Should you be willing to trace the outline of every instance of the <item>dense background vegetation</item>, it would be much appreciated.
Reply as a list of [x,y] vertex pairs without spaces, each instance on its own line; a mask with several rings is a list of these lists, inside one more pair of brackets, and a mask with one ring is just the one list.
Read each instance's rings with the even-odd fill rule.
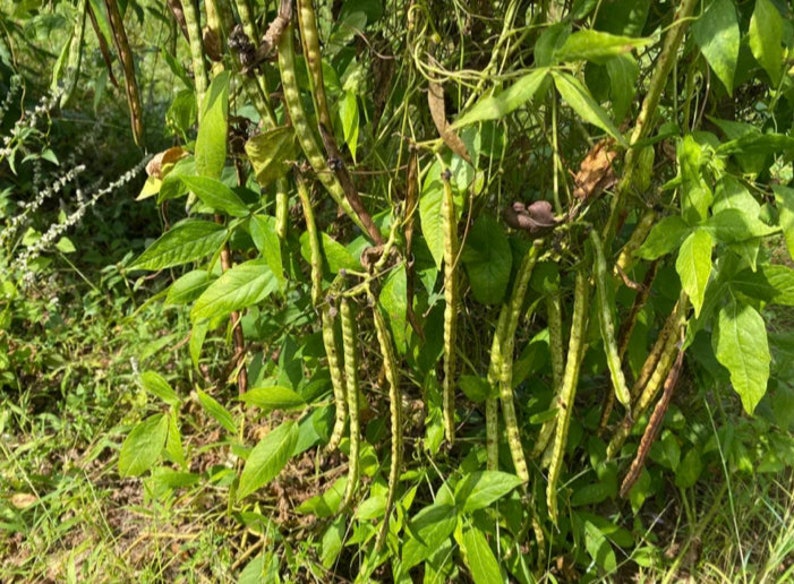
[[0,3],[0,219],[0,434],[0,578],[4,581],[673,581],[784,581],[794,573],[794,369],[794,238],[792,13],[789,3],[775,0],[472,2],[348,0],[337,2],[80,0]]

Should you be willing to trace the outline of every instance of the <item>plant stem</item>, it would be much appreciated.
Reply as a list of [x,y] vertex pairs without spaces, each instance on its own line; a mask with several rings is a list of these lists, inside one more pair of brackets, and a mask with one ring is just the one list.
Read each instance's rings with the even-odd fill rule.
[[609,218],[603,232],[604,247],[610,248],[614,237],[618,221],[622,211],[624,198],[632,187],[638,160],[639,149],[633,147],[643,138],[648,136],[653,127],[652,123],[657,113],[658,105],[664,88],[668,82],[670,73],[677,59],[677,54],[695,7],[700,4],[700,0],[683,0],[678,9],[666,37],[646,95],[635,123],[630,140],[630,147],[626,154],[624,165],[624,175],[617,187]]

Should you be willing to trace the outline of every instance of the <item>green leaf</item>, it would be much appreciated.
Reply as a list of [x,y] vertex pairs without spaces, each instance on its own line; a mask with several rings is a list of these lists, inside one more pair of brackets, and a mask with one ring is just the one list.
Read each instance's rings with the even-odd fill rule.
[[493,392],[489,383],[481,377],[473,375],[461,375],[458,382],[461,389],[468,399],[476,403],[484,402]]
[[787,306],[794,306],[794,269],[780,265],[765,265],[755,272],[750,269],[744,270],[735,275],[731,283],[731,287],[752,299]]
[[223,212],[235,217],[244,217],[249,214],[249,210],[245,203],[228,186],[216,179],[199,176],[181,176],[180,179],[184,185],[198,197],[201,201],[214,210]]
[[405,354],[407,347],[407,278],[404,265],[400,266],[391,271],[383,285],[378,301],[388,316],[388,322],[391,328],[396,348],[400,354]]
[[678,248],[681,243],[691,231],[691,227],[678,215],[666,216],[654,225],[643,244],[638,248],[634,254],[636,257],[647,260],[655,260],[669,253]]
[[194,323],[190,331],[189,350],[192,362],[196,368],[198,368],[201,351],[210,325],[209,320],[205,320]]
[[627,145],[625,140],[607,113],[595,100],[586,88],[575,78],[570,74],[559,71],[553,71],[552,73],[557,90],[568,105],[586,122],[594,125],[605,131],[623,146]]
[[487,507],[500,498],[504,496],[522,483],[521,479],[515,475],[498,471],[478,471],[464,476],[457,484],[455,490],[455,505],[464,513]]
[[238,432],[237,426],[230,412],[211,396],[200,389],[197,388],[197,395],[200,403],[204,410],[222,426],[231,436],[236,436]]
[[430,557],[435,551],[453,532],[458,520],[454,507],[450,505],[433,504],[424,508],[411,519],[408,529],[411,535],[405,543],[402,552],[402,564],[401,568],[404,575],[410,569]]
[[321,547],[322,551],[320,557],[322,565],[326,568],[331,568],[336,561],[343,547],[343,543],[347,529],[346,518],[343,516],[339,516],[330,524],[322,538]]
[[147,248],[143,253],[132,265],[130,269],[160,270],[165,268],[188,263],[199,259],[218,251],[228,235],[227,229],[222,225],[212,222],[194,219],[188,219],[175,225]]
[[175,94],[172,102],[165,116],[166,125],[177,130],[184,134],[195,124],[197,116],[197,109],[195,93],[191,88],[190,90],[184,89]]
[[703,462],[698,448],[692,447],[683,458],[681,465],[677,469],[675,475],[675,483],[678,488],[690,488],[698,481],[703,469]]
[[153,395],[159,398],[167,404],[173,406],[179,406],[181,403],[181,399],[162,376],[153,371],[146,371],[140,374],[140,383],[144,389]]
[[593,62],[604,65],[610,58],[625,55],[635,49],[647,45],[650,39],[613,35],[608,33],[590,29],[575,32],[567,37],[563,45],[555,51],[554,56],[557,61],[570,61],[585,60]]
[[534,58],[535,62],[538,67],[548,67],[556,64],[555,58],[555,50],[563,45],[568,36],[571,34],[571,24],[567,22],[558,22],[544,28],[534,45]]
[[464,249],[461,257],[468,275],[474,298],[479,302],[485,304],[499,304],[503,299],[508,287],[512,264],[512,252],[503,227],[492,216],[483,214],[479,217],[472,226],[466,239]]
[[699,19],[692,26],[693,37],[707,61],[730,95],[733,94],[734,77],[740,48],[740,31],[735,8],[732,0],[714,0]]
[[[343,475],[333,483],[325,492],[311,497],[302,502],[295,510],[297,513],[306,514],[313,514],[320,518],[330,517],[337,513],[343,497],[348,477]],[[383,509],[381,509],[381,514],[383,513]]]
[[152,467],[160,457],[168,435],[169,425],[168,415],[156,414],[136,425],[124,441],[121,447],[119,457],[119,473],[122,477],[139,476]]
[[610,93],[612,104],[613,115],[615,120],[622,120],[628,113],[635,95],[637,80],[639,76],[639,68],[636,61],[632,55],[622,55],[606,61],[606,68],[610,81]]
[[780,225],[783,230],[784,237],[790,257],[794,260],[794,189],[782,186],[773,186],[773,191],[775,195],[775,199],[779,212],[779,221]]
[[716,188],[714,200],[712,206],[712,212],[715,214],[728,209],[736,209],[753,218],[759,218],[761,211],[761,207],[745,186],[735,178],[729,175],[724,175],[720,180]]
[[778,229],[767,225],[757,217],[750,216],[738,209],[725,209],[709,218],[702,228],[709,231],[715,240],[722,243],[736,243],[770,235],[776,233]]
[[727,142],[722,143],[717,147],[716,152],[721,155],[736,155],[751,156],[768,155],[780,153],[791,154],[794,150],[794,137],[788,136],[783,134],[769,133],[761,133],[754,128],[755,131],[749,131],[738,137]]
[[[361,270],[361,265],[347,248],[325,232],[320,232],[320,246],[328,268],[331,274],[336,274],[341,270]],[[304,232],[300,238],[301,254],[307,262],[310,261],[311,252],[308,232]]]
[[169,288],[164,304],[167,305],[184,305],[195,300],[208,286],[211,281],[211,274],[206,270],[199,269],[188,272],[176,280]]
[[428,248],[436,264],[436,268],[440,269],[443,260],[444,252],[443,219],[442,210],[443,188],[440,175],[441,170],[438,162],[434,162],[428,172],[423,185],[419,201],[419,213],[422,232]]
[[286,175],[290,168],[290,161],[295,161],[298,151],[298,147],[294,130],[291,126],[270,129],[250,138],[245,145],[245,151],[254,170],[257,182],[263,187]]
[[279,474],[290,458],[298,439],[298,427],[294,421],[289,421],[282,424],[272,431],[257,444],[250,453],[241,474],[237,497],[238,501],[264,486]]
[[264,260],[258,259],[239,264],[223,274],[208,287],[196,301],[191,312],[192,321],[223,316],[227,315],[234,311],[259,303],[278,288],[278,281]]
[[641,34],[645,26],[652,0],[609,0],[599,3],[599,8],[594,28],[614,34],[619,35],[636,36]]
[[266,411],[278,409],[290,409],[304,406],[305,402],[301,396],[291,389],[280,386],[255,387],[241,395],[239,399],[247,404],[256,406]]
[[548,69],[542,68],[534,70],[521,78],[508,88],[497,95],[491,95],[480,99],[470,110],[466,112],[451,125],[452,130],[474,123],[489,120],[501,119],[520,107],[533,98],[548,74]]
[[342,97],[339,101],[339,112],[344,140],[350,151],[351,156],[355,163],[358,142],[359,130],[359,115],[358,100],[356,94],[351,91],[345,91]]
[[700,314],[712,266],[711,254],[713,245],[713,241],[709,232],[703,229],[695,229],[684,241],[680,248],[676,264],[676,270],[679,275],[683,288],[688,295],[695,310],[696,317]]
[[500,583],[504,581],[500,566],[484,534],[476,527],[464,529],[462,536],[459,540],[465,562],[470,571],[475,584],[489,584]]
[[713,199],[712,193],[703,179],[701,172],[701,168],[705,163],[704,159],[703,148],[690,133],[679,141],[677,151],[681,184],[681,203],[683,220],[694,226],[704,222],[708,215],[708,211]]
[[612,573],[616,570],[617,564],[615,553],[606,537],[594,524],[589,521],[585,521],[584,525],[585,547],[590,556],[599,568],[608,573]]
[[219,179],[226,160],[228,105],[228,99],[230,72],[224,71],[214,77],[206,94],[201,109],[198,134],[196,139],[195,152],[195,158],[196,170],[199,176]]
[[64,236],[59,238],[55,245],[56,249],[65,254],[77,252],[73,242],[69,238]]
[[732,385],[740,397],[744,408],[748,414],[752,414],[759,402],[766,392],[769,377],[771,357],[769,349],[766,328],[762,316],[751,306],[738,303],[733,299],[719,309],[717,325],[712,341],[717,360],[728,369]]
[[165,453],[170,460],[184,469],[188,468],[182,443],[182,439],[177,420],[176,415],[173,413],[168,416],[169,421],[168,428],[168,432],[165,447]]
[[275,276],[277,277],[282,288],[284,284],[283,269],[283,263],[281,249],[281,243],[277,233],[275,217],[267,215],[255,214],[251,216],[249,223],[249,230],[255,245],[260,252]]
[[749,45],[753,55],[768,74],[774,85],[778,85],[782,74],[782,68],[784,63],[782,42],[783,32],[783,17],[771,0],[756,0],[749,28]]

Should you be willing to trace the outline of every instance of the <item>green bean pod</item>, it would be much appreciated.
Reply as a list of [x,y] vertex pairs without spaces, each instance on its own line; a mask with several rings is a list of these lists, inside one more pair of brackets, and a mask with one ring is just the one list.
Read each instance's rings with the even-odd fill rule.
[[322,266],[322,254],[320,242],[320,236],[317,229],[312,206],[309,196],[308,190],[302,177],[297,176],[296,181],[298,193],[304,216],[309,243],[310,251],[311,283],[311,297],[313,306],[318,307],[321,302],[323,269]]
[[360,471],[360,433],[359,410],[358,368],[356,334],[356,329],[350,302],[347,298],[342,296],[340,310],[343,344],[343,348],[347,401],[349,417],[349,429],[350,443],[348,479],[341,502],[341,507],[345,508],[351,503],[357,489]]
[[457,230],[457,224],[452,190],[449,180],[444,180],[442,208],[444,239],[444,286],[445,298],[443,350],[444,358],[443,402],[443,423],[446,439],[450,444],[454,443],[455,433],[455,372],[457,325],[458,281],[455,264],[459,253],[459,244]]
[[193,69],[196,92],[196,99],[199,112],[203,103],[204,96],[208,87],[208,82],[204,58],[204,50],[199,16],[195,4],[189,0],[182,3],[183,12],[189,39],[189,46]]
[[517,476],[526,484],[529,480],[529,473],[523,448],[520,438],[520,430],[515,410],[512,382],[514,343],[515,335],[521,314],[521,310],[529,282],[542,246],[542,240],[536,240],[527,252],[517,273],[513,289],[509,303],[503,305],[502,310],[507,312],[507,318],[504,323],[501,342],[501,364],[499,374],[499,391],[503,417],[505,422],[508,443]]
[[373,307],[373,312],[376,334],[383,358],[386,379],[389,385],[389,395],[392,439],[391,452],[391,463],[388,480],[388,492],[383,521],[376,542],[376,550],[379,551],[382,547],[388,533],[390,516],[394,505],[402,460],[403,443],[402,438],[402,398],[399,386],[399,373],[395,356],[393,343],[390,332],[374,297],[370,295],[370,301]]
[[648,209],[642,216],[635,227],[628,241],[621,250],[615,265],[615,270],[616,275],[621,271],[625,272],[630,269],[634,261],[634,252],[640,247],[647,237],[656,222],[657,214],[653,209]]
[[353,221],[366,233],[368,232],[366,227],[353,210],[345,195],[344,190],[333,173],[328,166],[313,128],[309,124],[301,99],[300,92],[297,81],[292,27],[289,23],[279,38],[278,51],[278,60],[282,83],[283,97],[299,142],[304,153],[319,179],[334,200]]
[[595,274],[599,325],[608,367],[615,395],[625,407],[630,409],[631,403],[631,395],[626,383],[615,335],[614,322],[607,287],[609,276],[603,249],[597,230],[591,229],[589,237],[593,247],[596,267]]
[[499,381],[502,370],[502,341],[508,317],[508,311],[503,308],[500,313],[494,335],[490,355],[490,361],[487,379],[489,386],[494,394],[486,398],[485,406],[487,470],[498,470],[499,435],[498,410],[498,395]]
[[331,306],[326,302],[322,307],[322,337],[328,362],[328,367],[333,389],[335,408],[335,421],[330,439],[326,447],[329,452],[337,448],[343,435],[347,418],[347,402],[346,389],[342,369],[342,365],[339,360],[336,344],[333,315]]
[[[559,292],[555,290],[554,294],[549,294],[546,298],[547,319],[549,332],[549,345],[552,368],[552,379],[554,394],[553,403],[558,402],[565,368],[562,328],[561,302]],[[543,454],[553,434],[556,423],[556,416],[543,423],[530,456],[535,459]]]
[[310,87],[318,122],[329,129],[333,128],[328,108],[324,85],[319,37],[314,9],[312,0],[297,0],[297,7],[298,21],[302,47],[308,70]]
[[557,422],[552,449],[548,475],[547,494],[547,504],[550,518],[556,524],[558,516],[557,497],[557,483],[561,473],[573,405],[578,383],[581,363],[586,347],[586,343],[584,338],[587,333],[589,296],[590,292],[587,275],[583,268],[576,273],[573,312],[567,359],[558,405]]
[[633,409],[634,417],[626,416],[615,432],[607,447],[607,458],[613,458],[622,447],[635,422],[635,417],[641,416],[661,388],[674,362],[678,347],[678,338],[676,334],[667,335],[665,345],[652,374],[645,385],[641,395]]
[[144,138],[143,115],[141,100],[135,72],[134,57],[131,50],[118,5],[116,0],[105,0],[108,16],[119,57],[124,69],[126,93],[130,114],[131,124],[136,145],[142,146]]

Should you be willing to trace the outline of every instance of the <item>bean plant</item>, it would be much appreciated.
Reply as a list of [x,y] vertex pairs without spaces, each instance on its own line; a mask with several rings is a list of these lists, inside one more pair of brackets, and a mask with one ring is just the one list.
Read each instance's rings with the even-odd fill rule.
[[[794,305],[794,189],[791,185],[794,32],[790,4],[773,0],[469,2],[374,0],[250,2],[172,0],[146,3],[181,39],[166,60],[179,85],[163,122],[175,145],[154,157],[140,200],[184,210],[184,215],[138,257],[132,269],[173,274],[163,302],[189,312],[192,328],[187,349],[197,368],[207,361],[206,340],[220,336],[230,345],[227,373],[188,397],[176,393],[159,372],[142,371],[139,383],[167,406],[135,427],[121,447],[119,469],[122,475],[149,475],[151,483],[171,490],[198,480],[180,432],[185,401],[196,400],[226,437],[218,446],[230,452],[229,511],[245,527],[267,525],[265,538],[240,578],[325,578],[323,569],[356,581],[534,581],[551,567],[591,579],[614,576],[639,543],[644,502],[665,493],[665,476],[682,488],[697,483],[709,454],[703,439],[658,438],[675,391],[696,395],[728,381],[747,416],[780,387],[765,315],[772,305]],[[303,533],[317,560],[297,568],[287,559],[297,544],[267,511],[269,489],[297,458],[309,455],[325,480],[319,493],[289,511],[311,517]],[[144,137],[134,64],[123,28],[131,25],[114,0],[80,2],[122,64],[133,133]],[[678,383],[683,368],[704,385]]]

